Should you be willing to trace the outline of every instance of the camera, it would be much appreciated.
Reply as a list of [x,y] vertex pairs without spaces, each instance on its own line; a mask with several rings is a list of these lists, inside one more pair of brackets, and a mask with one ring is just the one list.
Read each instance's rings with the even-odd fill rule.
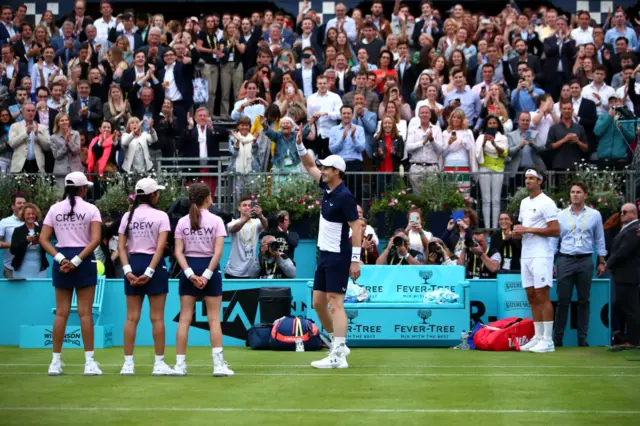
[[465,242],[465,245],[470,248],[474,248],[479,247],[479,245],[478,241],[474,238],[473,237],[470,244],[467,244],[467,242]]
[[397,236],[393,238],[392,243],[393,241],[393,246],[397,247],[400,246],[404,246],[405,242],[404,238],[401,237],[401,236]]
[[616,115],[615,119],[618,120],[622,119],[623,120],[630,120],[635,119],[635,115],[634,114],[627,106],[623,105],[618,105],[612,107]]
[[279,252],[281,248],[281,243],[277,241],[273,241],[269,243],[269,250],[275,252]]

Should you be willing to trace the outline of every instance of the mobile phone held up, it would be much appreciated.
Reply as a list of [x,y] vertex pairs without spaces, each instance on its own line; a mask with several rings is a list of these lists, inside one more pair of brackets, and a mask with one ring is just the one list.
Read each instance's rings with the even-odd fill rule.
[[458,220],[464,220],[464,210],[460,209],[459,210],[455,210],[452,215],[452,218],[455,224],[456,222],[457,224]]
[[410,218],[410,222],[413,223],[417,223],[418,221],[418,214],[416,213],[411,213]]
[[251,216],[252,218],[256,218],[257,216],[253,211],[257,206],[258,208],[258,202],[256,200],[252,200],[250,205],[252,212],[251,211]]

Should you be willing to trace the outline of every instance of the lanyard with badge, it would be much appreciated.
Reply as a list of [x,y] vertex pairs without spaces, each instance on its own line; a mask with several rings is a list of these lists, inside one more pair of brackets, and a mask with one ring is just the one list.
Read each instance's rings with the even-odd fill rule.
[[[245,234],[246,223],[243,227],[241,231],[242,235],[242,240],[245,252],[246,258],[250,258],[254,257],[255,253],[254,240],[254,231],[252,222],[250,219],[249,223],[248,238]],[[249,242],[250,246],[247,245]]]
[[513,249],[511,245],[507,245],[505,241],[505,235],[503,231],[502,233],[502,237],[504,245],[503,252],[503,262],[502,269],[505,270],[510,270],[513,254]]
[[228,62],[234,62],[235,58],[235,45],[233,41],[229,40],[227,42],[228,55],[227,56]]
[[575,233],[575,224],[573,219],[571,210],[568,211],[570,223],[571,223],[571,232],[573,236],[574,240],[574,248],[583,248],[583,237],[587,221],[588,211],[585,207],[585,212],[584,216],[581,230],[580,235],[576,236]]
[[[210,49],[217,50],[217,39],[214,33],[213,42],[213,44],[209,34],[206,35],[206,36],[209,46]],[[216,59],[217,59],[217,55],[216,53],[212,53],[213,58]]]
[[265,259],[264,265],[265,263],[265,274],[267,274],[265,278],[268,279],[274,279],[277,266],[277,262],[274,261],[273,270],[272,268],[271,274],[268,274],[268,272],[269,266],[267,261]]
[[[472,269],[474,278],[475,277],[480,277],[480,276],[482,272],[485,267],[484,262],[481,262],[481,264],[479,270],[477,270],[477,263],[478,257],[474,252],[473,261],[473,269]],[[489,251],[488,247],[485,252],[487,255]]]
[[454,249],[454,253],[456,256],[460,256],[461,253],[464,248],[464,239],[462,238],[460,238],[456,244],[455,248]]

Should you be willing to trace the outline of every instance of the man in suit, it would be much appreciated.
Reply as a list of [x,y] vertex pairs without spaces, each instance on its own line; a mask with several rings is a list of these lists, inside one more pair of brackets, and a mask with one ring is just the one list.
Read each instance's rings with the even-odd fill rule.
[[19,58],[20,62],[24,63],[28,65],[28,69],[32,69],[33,65],[42,54],[42,50],[40,46],[33,41],[33,31],[31,25],[27,23],[23,23],[20,28],[21,39],[13,44],[15,56]]
[[13,45],[5,44],[2,48],[2,60],[0,63],[1,80],[2,86],[9,87],[10,83],[14,76],[16,77],[16,87],[19,86],[21,79],[29,75],[27,64],[18,60],[15,56]]
[[[507,134],[509,145],[508,152],[508,156],[505,167],[509,172],[514,174],[519,171],[526,170],[534,166],[545,172],[546,168],[541,155],[545,150],[545,142],[538,137],[538,132],[534,130],[530,130],[531,116],[530,111],[521,111],[517,117],[518,128],[512,132]],[[516,184],[521,184],[521,181]]]
[[62,27],[62,36],[57,35],[51,39],[51,45],[55,48],[56,54],[56,59],[61,58],[63,63],[63,66],[66,67],[71,59],[77,56],[80,44],[78,40],[73,37],[74,24],[66,20]]
[[517,27],[509,33],[509,44],[513,46],[513,41],[517,38],[524,40],[527,47],[528,53],[537,57],[541,56],[543,47],[538,34],[530,24],[529,17],[525,14],[520,14],[517,19]]
[[566,84],[571,77],[576,51],[575,41],[570,39],[566,20],[562,17],[557,19],[556,24],[556,31],[554,35],[546,38],[544,41],[543,48],[546,58],[543,68],[545,79],[544,87],[546,92],[552,95],[554,99],[558,99],[562,85]]
[[536,82],[540,82],[544,81],[541,65],[539,57],[534,55],[529,52],[527,43],[522,39],[517,39],[515,43],[515,50],[518,56],[510,59],[509,62],[513,75],[517,74],[518,68],[520,63],[526,63],[529,68],[534,72],[534,79]]
[[165,47],[160,44],[161,32],[159,28],[153,27],[149,29],[147,36],[148,37],[147,44],[142,47],[142,51],[144,52],[148,59],[148,63],[155,63],[159,67],[165,65],[162,61],[163,57],[164,57]]
[[575,79],[570,82],[570,91],[574,109],[574,119],[584,128],[589,146],[589,152],[594,152],[597,148],[597,143],[594,132],[594,128],[597,121],[597,110],[596,105],[592,100],[582,97],[582,89],[579,80]]
[[[37,101],[36,110],[35,121],[43,127],[47,128],[49,136],[54,134],[53,130],[56,117],[59,111],[48,106],[47,102],[49,98],[50,92],[47,87],[42,86],[37,88],[35,92]],[[55,159],[51,150],[44,151],[45,159],[45,173],[52,173],[55,165]]]
[[128,100],[132,110],[132,115],[137,117],[142,121],[152,119],[154,123],[159,123],[160,119],[159,115],[164,101],[164,90],[160,82],[155,75],[155,69],[151,64],[145,75],[142,79],[138,79],[133,85],[128,94]]
[[443,33],[442,30],[443,25],[442,21],[433,15],[432,0],[423,0],[421,3],[421,16],[416,19],[416,23],[411,37],[415,46],[419,45],[419,36],[423,33],[433,36],[432,37],[436,44]]
[[640,224],[638,220],[638,209],[634,204],[629,203],[622,206],[621,211],[621,220],[623,227],[613,241],[609,258],[606,265],[612,276],[612,280],[615,284],[615,302],[621,313],[625,316],[627,328],[627,342],[622,346],[640,346],[640,306],[638,286],[640,281]]
[[83,32],[86,26],[93,23],[93,18],[85,14],[86,12],[86,2],[83,0],[79,0],[75,2],[75,6],[72,12],[68,15],[63,18],[62,22],[58,23],[59,26],[66,21],[71,21],[74,25],[74,29],[73,34],[75,38],[80,40],[84,36]]
[[41,173],[45,172],[45,157],[44,152],[50,150],[48,130],[45,126],[39,126],[35,120],[36,108],[34,104],[29,101],[23,106],[23,112],[24,120],[13,124],[10,128],[8,142],[9,146],[14,150],[11,165],[11,173],[18,173],[23,172],[28,173]]
[[410,99],[411,94],[414,90],[413,84],[415,84],[415,82],[411,76],[414,74],[409,72],[413,65],[409,55],[409,46],[407,41],[403,39],[398,41],[397,49],[398,47],[399,58],[395,66],[399,81],[399,86],[401,89],[403,99]]
[[122,74],[120,82],[121,87],[124,93],[129,93],[136,82],[143,79],[146,75],[149,68],[146,62],[146,55],[143,51],[139,50],[134,53],[133,66],[125,70]]
[[10,6],[2,6],[0,13],[0,46],[3,46],[7,44],[11,45],[20,40],[20,34],[15,28],[13,24],[13,14],[12,10]]
[[109,41],[114,44],[118,36],[124,36],[129,40],[130,50],[134,52],[139,49],[143,46],[143,41],[142,37],[139,32],[133,31],[134,25],[134,19],[132,14],[124,14],[122,18],[122,22],[124,30],[119,32],[115,32],[111,31],[109,34]]
[[315,56],[318,60],[322,61],[323,55],[323,50],[321,45],[317,41],[317,37],[315,33],[315,24],[311,18],[307,17],[302,20],[301,27],[302,32],[300,37],[293,43],[293,48],[297,58],[301,58],[305,50],[309,48],[311,49],[311,54]]
[[193,87],[194,65],[191,57],[184,57],[181,61],[177,61],[177,56],[176,51],[172,48],[167,48],[164,53],[164,60],[165,66],[159,70],[158,77],[164,88],[165,99],[171,100],[173,104],[175,119],[175,124],[176,132],[181,133],[186,127],[187,112],[193,104]]
[[103,117],[103,112],[102,103],[100,99],[96,97],[90,96],[90,83],[85,80],[80,80],[77,85],[77,98],[69,107],[69,114],[72,128],[77,131],[85,132],[87,141],[91,141],[100,127]]
[[295,70],[292,74],[294,81],[299,89],[303,90],[305,98],[307,98],[317,91],[316,80],[318,76],[323,72],[317,63],[317,61],[313,47],[309,46],[302,50],[301,60],[301,67]]

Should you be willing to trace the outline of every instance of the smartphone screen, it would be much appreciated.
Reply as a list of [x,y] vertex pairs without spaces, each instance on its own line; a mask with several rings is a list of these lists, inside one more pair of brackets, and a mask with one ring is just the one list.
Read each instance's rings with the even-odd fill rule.
[[410,216],[410,222],[414,222],[414,223],[418,221],[418,217],[417,213],[412,213]]
[[371,241],[373,237],[373,234],[370,234],[366,237],[368,241]]

